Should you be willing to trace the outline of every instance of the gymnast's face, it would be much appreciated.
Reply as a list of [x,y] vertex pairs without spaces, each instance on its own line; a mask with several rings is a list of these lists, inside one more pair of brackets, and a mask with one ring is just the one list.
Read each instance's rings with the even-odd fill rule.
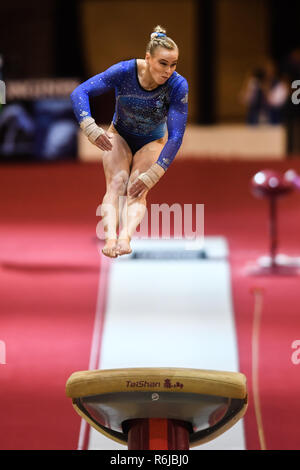
[[178,59],[178,49],[170,50],[163,47],[157,47],[154,52],[154,55],[151,55],[148,51],[146,54],[146,62],[149,68],[149,71],[153,79],[156,83],[160,85],[166,82],[170,77],[174,71],[175,71]]

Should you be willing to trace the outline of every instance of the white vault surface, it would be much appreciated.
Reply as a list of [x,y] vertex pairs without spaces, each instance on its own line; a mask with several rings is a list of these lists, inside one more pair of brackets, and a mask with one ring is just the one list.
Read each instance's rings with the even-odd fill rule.
[[[235,324],[232,300],[230,270],[228,262],[228,250],[226,240],[221,237],[206,237],[203,244],[196,241],[174,240],[132,240],[132,255],[120,257],[113,261],[109,277],[104,328],[98,369],[106,369],[141,367],[177,367],[231,371],[239,371],[239,366]],[[211,442],[192,449],[239,450],[245,449],[245,444],[243,420],[240,420],[235,426]],[[91,428],[88,449],[117,450],[126,450],[125,446],[113,441]]]

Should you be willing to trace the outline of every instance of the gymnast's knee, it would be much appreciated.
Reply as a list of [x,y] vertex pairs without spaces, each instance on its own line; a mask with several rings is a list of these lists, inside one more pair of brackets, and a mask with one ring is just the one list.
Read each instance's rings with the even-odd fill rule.
[[127,187],[129,179],[129,173],[125,170],[121,170],[117,173],[111,178],[107,188],[107,191],[116,195],[125,195],[127,191]]

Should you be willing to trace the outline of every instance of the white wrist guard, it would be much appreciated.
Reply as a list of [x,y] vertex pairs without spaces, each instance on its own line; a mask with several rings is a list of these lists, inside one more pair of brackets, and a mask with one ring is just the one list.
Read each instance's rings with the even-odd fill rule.
[[156,163],[155,163],[145,172],[138,176],[138,180],[139,179],[144,182],[145,185],[150,189],[156,184],[163,175],[165,171],[161,166]]
[[96,124],[94,119],[90,117],[86,117],[80,124],[80,126],[83,132],[93,144],[94,144],[98,137],[106,132]]

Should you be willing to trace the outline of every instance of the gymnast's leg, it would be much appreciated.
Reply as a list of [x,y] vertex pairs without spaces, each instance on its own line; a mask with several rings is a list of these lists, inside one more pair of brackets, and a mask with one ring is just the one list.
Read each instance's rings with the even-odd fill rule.
[[[131,197],[127,195],[126,202],[123,208],[121,220],[122,220],[122,227],[119,234],[116,253],[120,255],[128,254],[132,252],[130,244],[131,239],[137,227],[141,222],[144,217],[146,210],[146,197],[148,193],[148,189],[140,195],[136,197]],[[134,156],[128,184],[128,189],[140,174],[148,170],[157,160],[164,145],[163,139],[159,139],[151,142],[142,147]]]
[[132,153],[126,141],[111,127],[109,130],[112,135],[112,150],[103,152],[103,165],[106,182],[106,192],[101,205],[101,213],[105,236],[105,244],[102,251],[104,255],[115,258],[117,255],[116,251],[117,245],[117,233],[119,218],[119,197],[126,195],[131,163],[132,163]]

